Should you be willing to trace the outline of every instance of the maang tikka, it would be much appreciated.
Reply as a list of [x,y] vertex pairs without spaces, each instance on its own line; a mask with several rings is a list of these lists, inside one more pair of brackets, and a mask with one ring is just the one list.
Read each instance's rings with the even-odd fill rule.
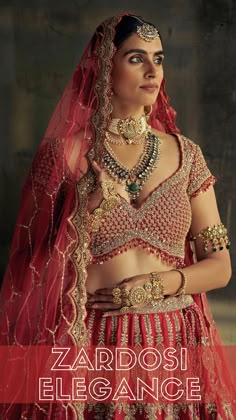
[[144,22],[141,26],[137,26],[137,35],[144,40],[148,42],[150,42],[155,39],[160,38],[160,35],[158,30],[152,25],[145,23]]

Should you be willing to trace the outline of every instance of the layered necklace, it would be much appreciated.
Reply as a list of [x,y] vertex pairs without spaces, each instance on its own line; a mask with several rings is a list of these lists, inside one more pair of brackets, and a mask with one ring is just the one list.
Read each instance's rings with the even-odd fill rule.
[[124,164],[121,163],[107,141],[107,139],[104,143],[106,152],[102,159],[102,163],[104,167],[113,179],[117,181],[121,184],[126,185],[126,190],[130,197],[131,201],[135,201],[138,197],[140,193],[145,182],[149,179],[157,165],[159,159],[160,153],[160,142],[157,136],[156,136],[150,132],[147,133],[146,140],[144,150],[139,159],[138,163],[131,169],[127,168]]

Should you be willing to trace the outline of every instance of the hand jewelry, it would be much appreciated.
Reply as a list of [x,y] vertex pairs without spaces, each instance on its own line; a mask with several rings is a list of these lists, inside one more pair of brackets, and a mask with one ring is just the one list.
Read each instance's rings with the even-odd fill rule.
[[153,272],[149,274],[150,281],[146,282],[143,286],[135,286],[129,290],[124,288],[118,287],[113,288],[112,292],[113,298],[113,303],[121,306],[120,312],[126,312],[130,310],[135,309],[136,307],[145,303],[149,303],[153,301],[160,300],[164,298],[164,284],[162,278],[157,272]]
[[151,293],[154,300],[163,299],[164,297],[164,284],[163,280],[158,272],[151,272],[149,278],[150,278],[150,282],[152,286]]
[[103,199],[98,208],[95,209],[92,213],[92,231],[96,232],[99,228],[101,221],[105,214],[106,213],[110,211],[115,207],[116,207],[120,200],[118,196],[115,191],[115,187],[113,181],[109,180],[104,180],[100,182],[102,190],[104,199]]

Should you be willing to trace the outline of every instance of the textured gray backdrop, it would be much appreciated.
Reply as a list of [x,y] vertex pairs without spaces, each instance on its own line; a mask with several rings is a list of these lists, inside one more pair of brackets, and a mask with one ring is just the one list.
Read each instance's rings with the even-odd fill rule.
[[2,277],[7,261],[10,243],[18,208],[20,191],[22,184],[35,152],[41,140],[52,112],[67,82],[71,75],[92,32],[99,22],[108,16],[127,11],[137,13],[156,23],[162,34],[166,54],[165,65],[165,72],[167,80],[167,90],[171,98],[171,103],[178,112],[178,124],[184,134],[200,144],[213,174],[217,177],[216,192],[222,220],[228,227],[232,243],[231,253],[234,275],[228,287],[208,294],[214,315],[226,343],[236,343],[236,314],[235,257],[236,245],[234,240],[236,227],[236,198],[233,178],[236,172],[235,120],[236,102],[235,76],[236,72],[236,0],[173,0],[147,1],[130,0],[127,7],[127,1],[81,0],[0,0],[0,130],[1,134],[0,145],[0,273]]

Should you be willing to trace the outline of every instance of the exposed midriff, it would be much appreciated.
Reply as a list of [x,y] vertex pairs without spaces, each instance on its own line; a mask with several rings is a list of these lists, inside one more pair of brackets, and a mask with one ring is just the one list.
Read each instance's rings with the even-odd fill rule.
[[115,256],[101,264],[92,264],[88,266],[87,292],[93,294],[96,289],[107,287],[113,287],[122,281],[123,279],[138,275],[149,273],[153,271],[166,271],[175,267],[163,263],[160,258],[139,247],[135,247]]

